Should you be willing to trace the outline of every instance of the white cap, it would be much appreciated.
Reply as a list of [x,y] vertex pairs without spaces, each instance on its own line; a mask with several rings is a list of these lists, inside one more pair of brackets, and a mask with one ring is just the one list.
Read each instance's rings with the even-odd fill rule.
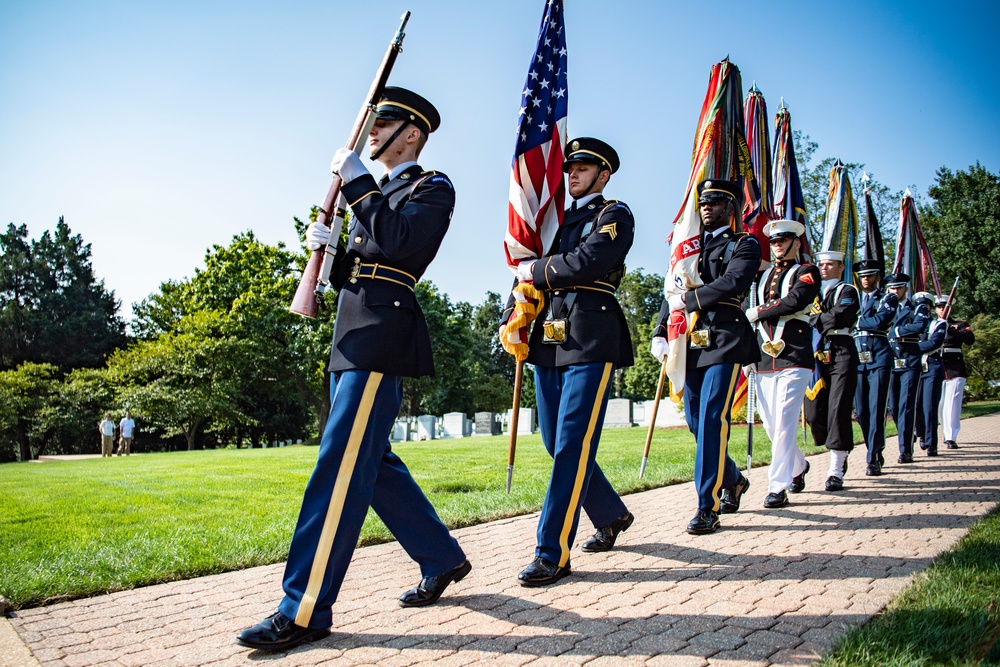
[[792,234],[796,237],[801,236],[806,229],[802,223],[792,220],[774,220],[767,223],[763,228],[763,232],[766,236],[771,237],[782,235],[786,236]]
[[835,261],[843,263],[845,255],[843,252],[828,250],[827,250],[816,253],[816,258],[817,262],[825,260]]

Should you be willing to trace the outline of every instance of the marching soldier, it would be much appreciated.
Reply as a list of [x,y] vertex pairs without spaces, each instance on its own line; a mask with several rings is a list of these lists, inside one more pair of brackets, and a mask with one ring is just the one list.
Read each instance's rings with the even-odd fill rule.
[[[958,447],[957,440],[960,429],[960,418],[967,375],[967,371],[961,346],[974,344],[976,338],[968,322],[954,319],[949,316],[946,320],[948,324],[942,355],[942,360],[944,371],[944,379],[942,391],[942,425],[944,438],[947,448],[954,449]],[[937,305],[937,315],[944,319],[947,305]]]
[[822,387],[815,398],[806,402],[806,415],[815,443],[830,450],[830,465],[825,486],[827,491],[838,491],[842,489],[848,466],[847,459],[853,448],[851,406],[857,382],[858,355],[850,333],[857,321],[860,306],[858,293],[854,286],[842,280],[844,269],[844,253],[835,251],[823,251],[816,254],[822,280],[822,298],[811,310],[810,323],[821,336],[816,353],[821,362]]
[[768,493],[764,501],[764,508],[779,508],[788,504],[788,491],[799,492],[805,488],[805,478],[810,466],[796,443],[798,414],[811,377],[814,360],[809,311],[820,290],[820,274],[815,266],[798,264],[797,257],[805,225],[793,220],[779,220],[767,223],[763,231],[768,236],[773,265],[764,271],[756,287],[759,306],[747,309],[747,318],[754,324],[762,354],[756,370],[756,388],[760,413],[764,428],[772,444],[772,461],[768,471],[769,481]]
[[760,361],[758,346],[745,344],[755,337],[740,302],[748,292],[760,266],[761,250],[756,237],[743,233],[733,233],[730,224],[740,216],[742,191],[736,183],[712,179],[698,183],[699,207],[704,229],[701,245],[699,271],[703,286],[671,297],[662,304],[653,342],[654,354],[659,357],[664,348],[670,312],[682,309],[700,314],[690,336],[687,353],[684,398],[686,421],[696,440],[695,483],[698,496],[698,510],[686,529],[689,534],[710,534],[720,527],[719,512],[730,513],[739,510],[741,497],[749,487],[749,481],[739,470],[727,452],[731,412],[740,367]]
[[[345,261],[351,276],[340,276],[338,304],[329,369],[332,373],[330,413],[322,436],[316,468],[306,488],[283,579],[284,596],[276,613],[238,635],[238,642],[257,649],[285,650],[328,634],[333,621],[332,610],[369,508],[374,509],[410,557],[418,562],[423,577],[418,586],[402,595],[398,603],[407,608],[435,603],[448,585],[467,576],[472,566],[402,462],[389,447],[389,435],[402,401],[403,377],[419,377],[434,373],[429,334],[413,289],[438,250],[448,228],[455,201],[454,187],[445,175],[421,169],[416,160],[429,134],[439,127],[439,114],[429,101],[406,89],[389,87],[377,107],[377,119],[368,139],[372,157],[383,165],[387,178],[381,188],[354,152],[343,148],[335,154],[331,169],[343,179],[342,193],[354,212]],[[309,248],[317,248],[330,239],[330,227],[313,224],[306,233]]]
[[885,292],[879,285],[882,267],[880,260],[866,259],[855,265],[861,288],[861,302],[859,318],[853,334],[859,359],[857,386],[854,398],[854,409],[867,446],[867,461],[866,476],[881,476],[884,459],[886,414],[893,357],[887,333],[895,318],[898,300],[895,294]]
[[[587,553],[611,550],[619,534],[630,526],[634,519],[595,461],[598,445],[615,369],[633,365],[632,344],[625,317],[614,293],[625,273],[625,259],[634,237],[634,218],[626,204],[603,198],[603,190],[620,165],[619,156],[609,144],[593,138],[583,137],[571,141],[563,166],[573,202],[547,256],[518,264],[518,279],[546,292],[547,310],[542,321],[537,320],[530,334],[528,362],[534,365],[539,424],[544,445],[554,460],[550,483],[539,521],[534,561],[517,576],[522,586],[534,587],[552,584],[571,573],[570,550],[579,522],[581,504],[598,531],[580,547]],[[508,321],[513,305],[512,296],[502,321]]]
[[[938,412],[941,400],[941,391],[944,378],[941,349],[944,343],[947,326],[947,322],[939,317],[932,317],[927,328],[920,336],[918,346],[921,353],[921,364],[920,387],[918,391],[916,423],[916,433],[927,456],[938,456],[937,448]],[[932,294],[922,291],[915,296],[915,302],[929,310],[936,303]],[[947,302],[947,297],[939,297],[942,309]]]
[[894,353],[893,369],[890,380],[889,410],[897,427],[899,455],[898,464],[912,463],[913,441],[917,395],[921,369],[919,339],[929,322],[929,308],[912,303],[906,296],[910,277],[902,272],[886,278],[887,289],[895,295],[899,302],[895,319],[889,333],[889,341]]

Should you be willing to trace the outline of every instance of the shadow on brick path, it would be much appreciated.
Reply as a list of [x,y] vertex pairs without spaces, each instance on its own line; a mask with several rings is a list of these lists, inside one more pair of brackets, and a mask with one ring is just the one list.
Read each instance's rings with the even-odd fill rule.
[[[358,549],[334,611],[335,627],[329,637],[287,653],[269,654],[235,645],[234,634],[272,612],[281,596],[281,564],[154,586],[22,611],[0,625],[0,664],[139,666],[198,665],[343,665],[492,664],[515,665],[797,665],[815,662],[843,632],[875,615],[918,572],[967,533],[968,525],[1000,501],[1000,414],[963,421],[961,448],[907,465],[888,464],[881,478],[864,477],[864,448],[854,450],[844,491],[823,492],[827,456],[814,456],[806,490],[780,510],[763,510],[767,469],[750,471],[751,487],[738,514],[722,516],[723,528],[709,536],[690,536],[683,531],[696,506],[691,482],[632,495],[624,499],[637,520],[613,551],[598,555],[573,551],[573,574],[554,587],[521,589],[515,574],[532,559],[537,514],[455,530],[475,569],[436,605],[425,609],[400,609],[394,599],[419,579],[418,570],[395,543]],[[582,519],[578,542],[591,534],[588,520]]]

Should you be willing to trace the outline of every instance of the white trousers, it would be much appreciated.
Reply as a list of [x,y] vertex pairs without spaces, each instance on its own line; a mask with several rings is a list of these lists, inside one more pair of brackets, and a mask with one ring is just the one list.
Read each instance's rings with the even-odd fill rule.
[[780,493],[790,486],[795,475],[802,474],[806,468],[806,461],[797,444],[797,432],[800,412],[811,375],[811,370],[802,368],[792,368],[780,371],[756,374],[758,408],[765,431],[772,444],[772,462],[769,468],[769,480],[768,493]]
[[966,382],[966,378],[946,379],[943,384],[941,406],[941,422],[945,441],[957,441],[960,428],[960,418]]

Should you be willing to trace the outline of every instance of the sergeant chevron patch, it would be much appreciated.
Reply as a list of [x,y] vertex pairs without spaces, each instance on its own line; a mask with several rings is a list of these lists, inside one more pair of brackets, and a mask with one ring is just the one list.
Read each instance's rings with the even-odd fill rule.
[[607,233],[613,241],[615,239],[617,234],[616,227],[616,223],[611,223],[604,225],[600,228],[599,233]]

